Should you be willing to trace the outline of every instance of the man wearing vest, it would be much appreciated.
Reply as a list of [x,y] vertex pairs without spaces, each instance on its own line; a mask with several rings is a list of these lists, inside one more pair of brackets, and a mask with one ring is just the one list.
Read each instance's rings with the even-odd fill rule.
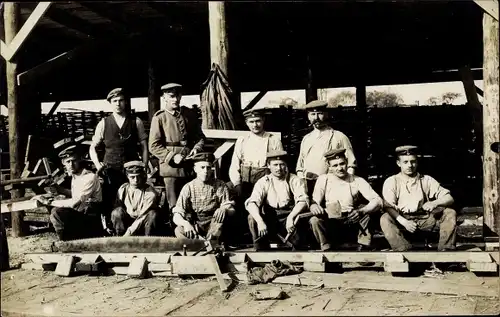
[[354,174],[354,169],[356,166],[356,159],[354,155],[351,143],[347,136],[343,133],[332,128],[327,124],[328,116],[326,111],[327,101],[316,100],[310,102],[305,106],[310,124],[314,129],[304,137],[301,143],[299,156],[296,168],[297,175],[306,180],[308,195],[311,196],[313,191],[316,180],[319,176],[328,172],[328,164],[324,156],[326,152],[332,149],[338,149],[342,148],[346,150],[347,163],[348,168],[347,170],[349,174]]
[[151,123],[149,141],[149,148],[152,154],[159,159],[160,170],[160,174],[164,179],[168,204],[171,210],[176,205],[178,196],[182,188],[187,182],[190,176],[187,169],[184,161],[186,157],[191,156],[202,150],[204,145],[205,137],[202,131],[198,116],[195,110],[180,106],[180,101],[182,97],[181,88],[181,84],[170,83],[161,87],[165,104],[165,109],[160,110],[154,114]]
[[158,234],[159,221],[160,217],[158,214],[158,194],[154,188],[147,183],[147,175],[145,165],[140,161],[133,161],[123,164],[128,178],[128,182],[122,185],[118,190],[114,209],[111,214],[111,219],[115,233],[120,236],[141,235],[149,236]]
[[[256,183],[251,195],[245,202],[245,207],[249,213],[248,218],[248,222],[252,236],[255,250],[264,250],[270,247],[269,240],[279,234],[285,237],[288,233],[292,234],[289,241],[296,247],[301,247],[299,238],[300,230],[295,230],[295,221],[298,215],[306,211],[309,204],[309,199],[307,195],[304,180],[289,172],[285,161],[284,160],[287,155],[286,151],[273,151],[267,153],[267,165],[271,173],[260,178]],[[301,223],[296,223],[299,228]]]
[[[113,108],[113,113],[100,121],[96,127],[89,150],[90,157],[94,164],[99,174],[105,175],[105,183],[103,186],[103,197],[105,197],[105,209],[111,211],[118,188],[127,181],[122,164],[126,162],[139,159],[139,148],[138,143],[140,143],[141,157],[143,162],[147,166],[149,155],[147,144],[147,137],[142,120],[138,117],[134,118],[131,113],[130,104],[122,88],[115,88],[107,95],[107,100]],[[96,148],[102,144],[104,145],[104,157],[102,162],[98,159]]]
[[[346,149],[332,149],[324,155],[330,167],[329,172],[318,177],[314,190],[310,210],[315,216],[310,219],[311,228],[323,252],[334,248],[333,244],[338,245],[339,240],[348,240],[352,234],[357,234],[358,251],[371,250],[371,235],[369,225],[371,214],[381,209],[383,205],[382,199],[363,178],[347,173],[347,160],[345,155]],[[365,205],[360,204],[363,198],[369,202]]]
[[236,141],[229,171],[229,177],[237,194],[241,198],[246,199],[251,194],[254,184],[262,177],[268,173],[268,169],[266,165],[266,153],[273,151],[282,151],[283,147],[279,137],[268,132],[264,131],[264,112],[261,110],[248,110],[243,113],[247,125],[250,131],[246,136],[239,137]]
[[414,146],[401,146],[396,148],[397,164],[400,168],[401,172],[388,178],[383,184],[383,197],[385,201],[385,211],[380,220],[381,228],[393,251],[405,251],[411,248],[411,244],[407,239],[411,239],[412,235],[419,231],[432,231],[435,227],[439,227],[439,238],[438,251],[454,250],[456,235],[456,211],[450,208],[454,201],[449,190],[445,189],[433,178],[427,175],[422,175],[417,172],[417,154],[418,148]]

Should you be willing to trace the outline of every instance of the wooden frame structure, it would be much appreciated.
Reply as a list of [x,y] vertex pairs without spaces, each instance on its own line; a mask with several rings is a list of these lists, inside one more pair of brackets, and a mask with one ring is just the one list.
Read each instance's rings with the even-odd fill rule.
[[[26,101],[21,100],[21,92],[28,83],[40,82],[39,75],[54,79],[54,75],[48,74],[56,67],[68,66],[71,61],[98,51],[113,39],[126,39],[131,35],[146,33],[150,43],[156,30],[161,29],[171,36],[176,32],[184,32],[185,39],[205,27],[193,22],[189,27],[176,17],[185,15],[188,20],[194,5],[181,3],[166,4],[151,2],[140,4],[146,18],[132,16],[131,11],[125,12],[113,9],[118,5],[107,3],[61,3],[43,2],[26,5],[19,2],[3,2],[3,11],[5,39],[0,42],[0,50],[5,66],[7,101],[9,112],[9,121],[11,178],[18,178],[22,172],[24,136],[30,133],[24,130],[22,113],[27,113]],[[499,141],[499,94],[498,4],[498,0],[484,1],[474,1],[484,14],[482,26],[484,47],[483,55],[484,98],[482,123],[484,139],[483,170],[484,182],[484,223],[491,233],[498,232],[500,225],[500,209],[499,188],[500,158],[491,149],[492,144]],[[204,43],[209,42],[211,61],[217,62],[228,74],[231,82],[237,81],[236,88],[251,90],[257,88],[249,80],[245,81],[233,75],[252,68],[256,64],[235,63],[236,58],[228,57],[237,55],[249,46],[239,47],[230,43],[238,33],[238,28],[231,28],[231,12],[235,14],[250,8],[221,2],[211,2],[206,5],[197,4],[199,10],[196,14],[207,15],[210,37]],[[37,36],[43,33],[38,27],[43,24],[52,27],[54,34],[70,34],[86,43],[81,49],[75,48],[78,41],[60,41],[58,49],[64,52],[56,57],[46,58],[53,52],[44,53]],[[334,86],[339,82],[331,81],[328,85],[323,72],[342,65],[311,69],[322,59],[321,49],[310,55],[306,50],[307,61],[301,57],[308,74],[305,83],[311,96],[311,87]],[[144,72],[144,84],[138,88],[149,87],[149,111],[157,110],[159,105],[157,89],[159,77],[153,66],[146,66]],[[277,77],[265,76],[258,84],[270,86],[258,91],[284,88],[289,82],[285,71],[280,84],[271,87]],[[170,4],[177,13],[170,16],[169,25],[159,24],[152,28],[147,19],[154,20],[166,13]],[[314,32],[314,27],[324,27],[322,19],[308,19],[308,29],[311,33],[307,43],[315,43],[319,35]],[[404,69],[392,77],[395,81],[406,73],[422,80],[430,81],[432,77],[416,72],[417,67],[411,70]],[[209,69],[208,59],[199,61],[193,60],[193,65],[189,72],[203,73],[203,69]],[[364,96],[363,86],[375,83],[373,75],[379,68],[372,66],[372,75],[366,75],[363,84],[355,83],[360,88],[358,96]],[[22,235],[21,220],[17,214],[13,213],[14,235]],[[41,85],[39,98],[47,98],[54,87]],[[28,60],[30,49],[40,50],[40,56],[46,60]],[[110,28],[89,21],[106,19],[112,22]],[[354,78],[364,77],[360,69],[349,70]],[[419,4],[401,4],[401,12]],[[275,12],[281,11],[277,4],[265,4]],[[292,59],[278,58],[274,62],[293,63]],[[219,152],[227,151],[232,145],[226,142]],[[394,4],[375,3],[382,9]],[[262,3],[251,7],[264,12]],[[338,3],[340,9],[356,4]],[[303,8],[298,3],[295,11],[299,14]],[[353,14],[363,20],[367,16],[360,16],[354,9]],[[61,91],[76,91],[64,86]],[[196,85],[190,82],[189,89],[193,90]],[[367,67],[370,63],[364,59],[362,64]],[[25,15],[29,15],[23,24],[21,23]],[[79,18],[75,12],[83,12]],[[100,39],[90,40],[103,34]],[[352,59],[361,59],[359,54]],[[22,73],[20,67],[26,68]],[[198,69],[202,64],[207,66]],[[340,73],[345,76],[350,73]]]

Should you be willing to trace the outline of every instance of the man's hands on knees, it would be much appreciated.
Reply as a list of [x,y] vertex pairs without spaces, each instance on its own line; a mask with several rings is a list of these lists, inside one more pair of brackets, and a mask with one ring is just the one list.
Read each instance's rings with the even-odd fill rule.
[[313,215],[317,216],[325,214],[325,210],[322,207],[315,203],[310,206],[310,211]]
[[396,220],[408,231],[411,233],[413,233],[415,232],[417,228],[417,224],[414,221],[408,220],[405,218],[401,216],[398,216]]

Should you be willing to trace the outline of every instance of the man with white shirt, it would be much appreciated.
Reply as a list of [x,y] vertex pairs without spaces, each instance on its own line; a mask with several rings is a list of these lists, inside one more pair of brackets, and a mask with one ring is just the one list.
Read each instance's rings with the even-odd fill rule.
[[203,150],[205,137],[202,131],[197,112],[186,107],[181,107],[180,103],[182,96],[182,85],[175,83],[169,83],[161,87],[165,104],[165,108],[156,112],[153,117],[151,123],[149,139],[149,148],[152,154],[159,159],[159,174],[163,177],[166,188],[166,196],[170,210],[176,205],[179,193],[183,187],[190,179],[190,172],[185,163],[185,159]]
[[245,202],[245,207],[249,213],[248,222],[256,251],[261,250],[269,249],[269,239],[277,234],[285,235],[288,233],[295,233],[290,237],[290,241],[295,247],[300,247],[299,235],[301,230],[295,230],[294,223],[297,216],[307,210],[309,203],[309,199],[307,195],[304,180],[291,173],[288,172],[287,164],[284,160],[287,155],[286,151],[273,151],[267,153],[267,165],[270,171],[270,175],[265,175],[256,182],[251,195]]
[[[138,153],[140,148],[141,157],[143,162],[147,167],[149,156],[147,141],[147,137],[142,120],[138,117],[134,118],[131,113],[130,105],[122,88],[116,88],[109,92],[107,96],[107,100],[113,108],[113,113],[100,121],[96,127],[89,150],[90,157],[94,164],[99,174],[105,176],[105,182],[103,186],[103,196],[111,198],[104,202],[106,210],[112,210],[114,201],[118,188],[127,181],[123,166],[125,162],[139,159]],[[96,149],[104,144],[104,157],[102,163],[99,159]]]
[[411,239],[411,236],[419,230],[424,231],[432,231],[435,227],[439,227],[439,238],[438,251],[455,250],[456,230],[456,211],[450,208],[454,201],[449,190],[445,189],[431,176],[418,174],[417,169],[418,165],[417,158],[418,147],[414,146],[401,146],[396,148],[397,164],[400,168],[401,172],[388,178],[383,184],[383,196],[385,203],[385,211],[380,220],[381,228],[393,251],[405,251],[411,248],[411,244],[407,239]]
[[159,196],[155,189],[147,183],[147,175],[145,165],[140,161],[133,161],[123,164],[128,178],[128,182],[122,185],[118,190],[115,204],[115,208],[111,213],[111,220],[115,234],[120,236],[141,235],[150,236],[158,234],[159,221],[160,217],[158,213],[158,204]]
[[255,183],[262,177],[268,173],[268,169],[266,165],[266,153],[272,151],[283,150],[283,146],[279,137],[268,132],[264,131],[264,112],[261,110],[250,110],[244,112],[245,121],[250,131],[244,136],[240,137],[236,140],[231,163],[229,170],[229,177],[236,193],[239,198],[246,199],[250,194]]
[[[351,234],[357,234],[358,251],[371,250],[371,235],[369,225],[371,214],[381,209],[383,205],[382,199],[363,178],[347,173],[347,159],[345,155],[346,149],[333,149],[324,154],[329,166],[329,172],[318,177],[314,189],[310,210],[315,216],[310,219],[311,229],[323,252],[330,250],[341,240],[348,240]],[[362,199],[369,202],[365,205],[361,205]]]
[[102,197],[101,186],[99,179],[96,174],[84,168],[82,164],[82,155],[80,146],[73,145],[60,152],[59,156],[67,174],[72,177],[71,186],[70,198],[59,200],[55,200],[41,196],[34,196],[41,204],[51,207],[55,207],[51,211],[50,220],[60,240],[69,240],[89,237],[93,237],[102,235],[103,231],[100,214]]
[[314,129],[304,137],[301,143],[299,156],[296,168],[297,175],[306,180],[309,195],[311,195],[317,178],[321,175],[328,173],[328,164],[324,156],[325,153],[332,149],[345,149],[348,167],[347,172],[352,175],[356,166],[356,159],[354,155],[351,143],[347,136],[343,133],[332,128],[327,124],[328,116],[326,111],[327,101],[315,100],[308,103],[305,107],[308,113],[308,118]]

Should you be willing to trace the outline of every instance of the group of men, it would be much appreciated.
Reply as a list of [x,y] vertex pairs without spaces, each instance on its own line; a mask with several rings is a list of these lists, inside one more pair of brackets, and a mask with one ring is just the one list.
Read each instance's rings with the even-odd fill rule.
[[[250,132],[236,141],[229,171],[230,183],[215,179],[213,173],[215,157],[204,149],[205,138],[195,111],[180,105],[182,87],[178,84],[167,84],[162,87],[164,108],[153,115],[148,143],[142,120],[132,117],[123,89],[115,89],[108,94],[108,100],[114,108],[113,113],[98,124],[90,149],[90,156],[97,170],[97,175],[82,167],[78,148],[74,145],[59,154],[68,173],[72,176],[71,198],[59,201],[40,198],[41,203],[53,206],[51,220],[60,239],[72,239],[102,228],[114,235],[161,235],[160,224],[168,217],[172,216],[176,237],[216,239],[230,243],[236,234],[249,230],[256,250],[269,249],[272,241],[290,243],[296,250],[316,245],[323,251],[334,250],[342,242],[352,236],[357,240],[359,250],[371,250],[372,221],[380,218],[380,226],[391,248],[396,251],[410,250],[412,238],[418,233],[439,228],[439,251],[455,249],[456,213],[451,207],[454,198],[434,178],[418,173],[418,148],[414,146],[401,146],[395,149],[396,163],[401,172],[388,178],[384,183],[381,197],[362,177],[355,175],[356,160],[350,140],[346,135],[328,126],[327,102],[316,100],[304,106],[313,130],[304,137],[301,145],[295,174],[288,170],[287,156],[279,137],[264,130],[265,115],[263,111],[250,110],[243,113]],[[149,152],[159,160],[160,174],[164,180],[168,207],[164,213],[158,209],[159,196],[155,189],[146,182]],[[103,198],[114,197],[114,204],[100,204],[111,211],[108,216],[97,209]],[[105,158],[100,162],[95,148],[104,143]],[[234,229],[238,219],[245,218],[249,227]],[[102,186],[98,176],[106,178]]]

